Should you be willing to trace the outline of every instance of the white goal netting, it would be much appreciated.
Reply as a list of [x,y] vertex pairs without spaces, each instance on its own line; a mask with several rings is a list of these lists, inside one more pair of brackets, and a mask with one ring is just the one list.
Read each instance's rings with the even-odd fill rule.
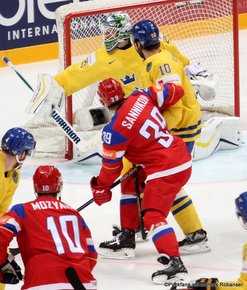
[[[101,27],[109,12],[126,11],[130,16],[133,23],[143,19],[150,19],[158,25],[161,32],[165,35],[194,63],[198,63],[219,76],[220,81],[215,99],[209,102],[199,100],[203,110],[209,111],[213,114],[220,113],[230,116],[235,114],[234,108],[236,101],[235,83],[238,77],[234,68],[237,53],[234,49],[234,0],[194,0],[186,1],[160,0],[156,1],[148,0],[121,0],[115,1],[109,0],[97,1],[93,0],[65,5],[57,9],[56,15],[59,43],[60,69],[64,69],[68,65],[78,62],[103,45]],[[64,134],[51,120],[42,120],[36,115],[26,126],[35,136],[38,140],[37,151],[46,156],[64,156],[65,152],[71,157],[72,149],[68,147]],[[80,108],[90,105],[98,107],[96,92],[97,84],[93,84],[74,94],[72,103],[70,98],[62,112],[65,117],[72,118],[74,128],[81,132],[80,124]],[[86,139],[90,138],[95,135],[95,131],[80,133]]]

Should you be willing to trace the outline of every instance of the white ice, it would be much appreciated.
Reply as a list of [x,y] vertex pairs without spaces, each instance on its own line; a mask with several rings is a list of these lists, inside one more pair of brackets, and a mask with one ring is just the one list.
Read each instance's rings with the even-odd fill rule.
[[[241,117],[245,143],[239,149],[228,151],[219,151],[209,158],[194,162],[192,176],[186,188],[195,204],[204,227],[208,231],[209,242],[212,252],[203,254],[183,257],[184,262],[189,272],[191,278],[208,277],[217,277],[222,280],[237,279],[241,270],[241,254],[242,246],[247,240],[245,231],[240,225],[235,215],[234,199],[241,193],[247,190],[247,140],[246,136],[247,124],[247,75],[246,71],[247,59],[247,30],[240,32],[240,75],[241,97]],[[164,289],[164,286],[153,285],[150,279],[151,274],[162,266],[156,261],[157,255],[152,242],[148,241],[144,243],[137,243],[136,257],[130,260],[110,260],[99,258],[94,274],[98,281],[98,289],[105,290],[113,289],[128,290],[140,289],[144,290],[153,289]],[[76,208],[83,204],[92,197],[89,188],[89,181],[92,176],[98,174],[99,166],[91,165],[80,165],[70,161],[37,160],[35,159],[25,164],[22,171],[22,180],[14,198],[13,204],[19,202],[24,202],[34,198],[32,187],[32,175],[37,165],[55,162],[55,165],[62,171],[64,182],[64,189],[62,195],[64,201]],[[30,117],[23,112],[31,96],[29,89],[22,83],[10,69],[6,67],[0,69],[0,90],[1,94],[0,101],[0,136],[11,127],[24,125]],[[96,248],[101,241],[111,238],[111,225],[119,222],[119,188],[115,188],[112,202],[99,207],[93,203],[81,212],[91,229]],[[56,74],[58,65],[58,60],[46,62],[29,64],[17,66],[35,88],[37,72]],[[169,216],[168,221],[175,229],[180,240],[183,236],[181,231],[176,224],[172,216]],[[21,284],[14,286],[7,286],[6,289],[20,289]],[[19,254],[16,259],[22,264]]]

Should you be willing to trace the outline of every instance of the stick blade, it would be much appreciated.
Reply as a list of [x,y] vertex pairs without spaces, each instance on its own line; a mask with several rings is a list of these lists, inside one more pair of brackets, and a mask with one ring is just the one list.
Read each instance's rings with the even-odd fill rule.
[[76,270],[72,267],[68,267],[65,271],[66,276],[68,280],[75,290],[86,290],[86,289],[81,282],[77,274]]

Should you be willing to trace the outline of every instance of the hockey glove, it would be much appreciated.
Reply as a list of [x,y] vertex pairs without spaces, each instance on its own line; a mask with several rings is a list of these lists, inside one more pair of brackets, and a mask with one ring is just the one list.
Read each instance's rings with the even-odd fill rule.
[[184,68],[186,73],[192,84],[195,90],[203,100],[207,101],[211,101],[215,98],[220,79],[219,79],[218,75],[214,74],[203,68],[197,64],[190,64]]
[[97,179],[97,177],[92,177],[90,184],[94,200],[97,205],[101,205],[105,203],[110,201],[112,197],[112,193],[109,188],[108,188],[103,185],[99,185]]
[[27,114],[28,113],[35,113],[39,112],[40,116],[45,118],[50,117],[51,114],[53,109],[60,111],[65,97],[65,92],[63,88],[54,80],[52,76],[45,74],[39,74],[38,77],[38,84],[33,96],[29,103],[29,104],[26,109]]
[[7,260],[4,264],[0,265],[0,282],[4,284],[15,284],[19,283],[20,280],[22,280],[23,276],[21,272],[21,269],[19,265],[15,262],[14,257],[12,254],[9,254]]

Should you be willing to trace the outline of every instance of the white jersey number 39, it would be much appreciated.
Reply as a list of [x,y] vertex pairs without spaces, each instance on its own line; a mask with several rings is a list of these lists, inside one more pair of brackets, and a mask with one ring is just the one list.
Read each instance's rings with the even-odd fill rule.
[[[140,134],[148,140],[153,132],[155,138],[163,147],[168,148],[171,144],[173,140],[173,136],[168,132],[161,131],[159,126],[156,123],[149,119],[147,119],[143,125],[140,130]],[[166,128],[166,123],[163,117],[159,111],[157,107],[154,107],[151,112],[151,116],[158,122],[162,129]],[[149,128],[152,128],[151,133],[148,133],[150,132]]]

